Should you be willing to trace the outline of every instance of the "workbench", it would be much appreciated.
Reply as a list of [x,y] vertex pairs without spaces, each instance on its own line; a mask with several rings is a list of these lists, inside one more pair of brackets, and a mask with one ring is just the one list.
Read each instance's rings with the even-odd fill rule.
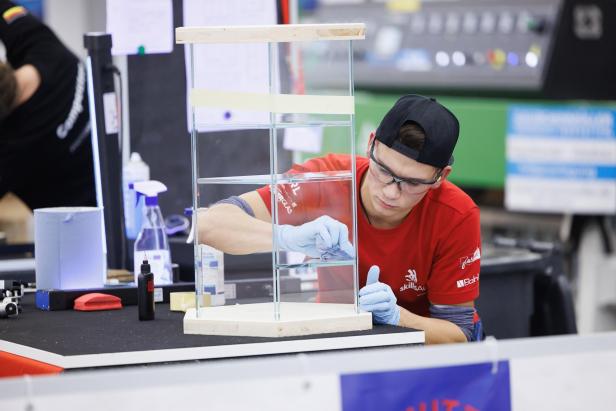
[[425,339],[423,332],[400,327],[378,325],[367,331],[326,334],[298,337],[274,338],[234,337],[202,335],[184,335],[183,330],[183,312],[170,312],[168,304],[156,304],[156,317],[154,321],[138,321],[137,306],[126,306],[120,310],[86,312],[72,311],[42,311],[36,308],[33,294],[26,294],[22,300],[23,312],[15,317],[0,320],[0,370],[8,366],[33,373],[48,373],[87,368],[202,360],[320,351],[423,344]]

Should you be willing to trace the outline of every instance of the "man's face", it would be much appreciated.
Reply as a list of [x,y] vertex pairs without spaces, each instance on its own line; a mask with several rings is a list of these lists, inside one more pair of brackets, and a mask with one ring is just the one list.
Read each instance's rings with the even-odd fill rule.
[[[434,167],[416,161],[380,143],[375,141],[370,161],[370,165],[364,181],[367,189],[362,199],[371,222],[398,224],[421,199],[432,189],[439,187],[443,180],[451,170],[449,166],[440,172]],[[406,182],[391,182],[397,178],[412,180],[420,180],[426,182],[435,182],[432,184],[414,184]]]

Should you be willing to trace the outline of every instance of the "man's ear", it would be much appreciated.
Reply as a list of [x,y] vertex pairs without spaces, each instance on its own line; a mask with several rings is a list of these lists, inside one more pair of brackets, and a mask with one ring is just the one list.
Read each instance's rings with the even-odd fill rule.
[[451,166],[447,166],[442,170],[440,178],[438,181],[438,182],[431,186],[432,189],[435,189],[439,187],[446,179],[451,172],[452,171],[452,167]]
[[370,156],[369,155],[370,148],[374,139],[375,139],[375,131],[371,132],[369,137],[368,142],[366,149],[366,157]]

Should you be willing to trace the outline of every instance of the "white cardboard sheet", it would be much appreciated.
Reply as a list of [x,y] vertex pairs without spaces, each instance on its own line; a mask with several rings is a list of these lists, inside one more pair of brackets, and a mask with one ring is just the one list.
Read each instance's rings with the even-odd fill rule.
[[[195,44],[194,49],[194,84],[191,85],[189,46],[185,46],[186,58],[188,131],[192,130],[191,111],[188,94],[191,88],[235,92],[269,93],[268,52],[268,44],[209,44],[205,45]],[[276,0],[184,0],[184,26],[203,26],[276,24]],[[232,129],[226,125],[238,124],[267,124],[269,120],[269,112],[238,110],[227,108],[202,108],[195,109],[197,131],[210,131],[223,128]]]
[[173,13],[171,0],[107,0],[107,32],[112,34],[112,55],[122,55],[164,53],[170,53],[173,49]]

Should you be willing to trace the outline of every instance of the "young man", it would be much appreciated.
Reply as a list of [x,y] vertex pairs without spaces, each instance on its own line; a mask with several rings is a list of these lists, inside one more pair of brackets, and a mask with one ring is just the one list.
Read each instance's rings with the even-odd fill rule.
[[5,45],[7,62],[0,61],[0,198],[10,191],[22,199],[31,209],[54,206],[83,206],[96,205],[92,152],[84,66],[45,25],[29,14],[26,9],[7,0],[0,0],[0,40]]
[[[466,194],[447,180],[453,161],[452,155],[459,133],[459,123],[452,113],[433,99],[415,95],[407,95],[399,99],[383,119],[375,134],[371,135],[367,158],[357,156],[357,203],[359,270],[361,308],[372,313],[374,322],[425,330],[427,344],[478,340],[482,333],[479,318],[473,306],[479,292],[480,229],[478,208]],[[349,241],[350,218],[335,211],[346,208],[339,205],[350,198],[349,189],[325,184],[303,184],[298,190],[284,186],[279,190],[278,203],[286,205],[279,214],[284,217],[284,224],[278,227],[277,242],[281,249],[301,252],[312,257],[318,257],[328,250],[337,248],[353,255],[354,250]],[[200,240],[228,253],[239,254],[268,251],[272,248],[269,186],[225,200],[200,215]],[[347,155],[331,154],[293,167],[292,172],[315,172],[351,169],[351,158]],[[348,289],[350,279],[342,275],[319,275],[319,292]]]

